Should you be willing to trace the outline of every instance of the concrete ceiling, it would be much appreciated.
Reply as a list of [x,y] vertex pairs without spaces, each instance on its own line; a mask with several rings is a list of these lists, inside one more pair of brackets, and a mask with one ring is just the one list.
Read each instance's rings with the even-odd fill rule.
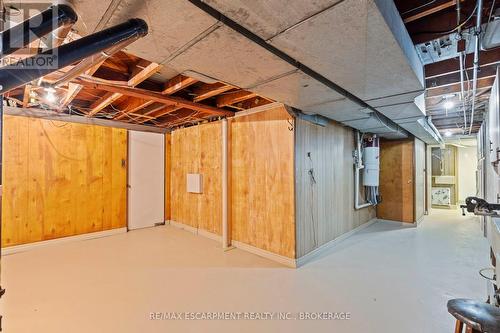
[[[264,39],[269,43],[368,103],[390,118],[402,123],[407,119],[413,121],[424,116],[422,109],[417,107],[414,100],[424,89],[422,66],[398,12],[392,1],[382,0],[276,0],[260,1],[234,0],[207,0],[206,3]],[[178,73],[194,71],[227,83],[247,89],[297,108],[309,114],[319,114],[361,130],[378,129],[380,133],[387,132],[387,127],[356,104],[350,101],[215,19],[186,0],[101,0],[97,1],[75,0],[74,4],[81,18],[80,28],[90,32],[97,27],[113,25],[132,17],[140,17],[148,22],[151,31],[147,37],[129,46],[126,50],[139,56],[163,65],[163,80],[167,79]],[[110,15],[97,20],[96,10]]]

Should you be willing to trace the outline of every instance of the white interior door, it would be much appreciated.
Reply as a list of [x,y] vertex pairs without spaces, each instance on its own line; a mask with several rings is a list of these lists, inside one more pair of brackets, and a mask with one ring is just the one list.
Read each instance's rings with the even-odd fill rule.
[[157,223],[164,222],[164,176],[165,172],[164,167],[164,134],[133,131],[129,131],[129,158],[128,189],[128,229],[135,229],[154,226]]

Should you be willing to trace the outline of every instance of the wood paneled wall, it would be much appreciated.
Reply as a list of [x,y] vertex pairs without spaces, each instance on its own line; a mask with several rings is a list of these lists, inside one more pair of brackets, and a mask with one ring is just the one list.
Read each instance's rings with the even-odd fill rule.
[[281,105],[280,106],[266,111],[230,119],[229,124],[230,137],[231,203],[231,227],[232,239],[262,249],[291,258],[295,258],[294,161],[294,120]]
[[[278,254],[293,258],[295,254],[293,160],[293,127],[293,120],[282,106],[273,109],[228,120],[229,159],[229,206],[230,234],[232,239]],[[170,135],[170,158],[171,169],[167,168],[170,178],[170,210],[171,220],[221,235],[222,224],[222,177],[222,122],[213,122],[206,124],[175,130]],[[186,193],[186,177],[187,173],[201,173],[203,177],[203,194]]]
[[377,206],[377,217],[381,219],[412,223],[415,222],[414,207],[415,202],[414,189],[414,140],[399,140],[389,141],[385,140],[381,142],[380,159],[380,184],[379,191],[382,197],[382,203]]
[[296,123],[296,168],[296,198],[297,258],[301,257],[322,245],[359,226],[375,217],[375,209],[371,207],[359,210],[354,210],[354,174],[352,153],[355,148],[354,135],[353,130],[332,122],[328,126],[323,127],[298,119]]
[[3,175],[2,226],[2,246],[9,246],[116,228],[126,227],[126,189],[127,131],[122,129],[13,116],[4,116]]
[[[221,122],[214,122],[206,124],[176,130],[171,133],[170,162],[171,167],[170,172],[170,202],[166,201],[166,205],[170,205],[170,211],[171,219],[179,223],[185,224],[195,228],[199,228],[217,234],[221,234],[221,188],[222,184],[221,173],[222,153],[221,138]],[[199,194],[186,192],[186,178],[188,173],[199,173],[203,175],[203,193]]]

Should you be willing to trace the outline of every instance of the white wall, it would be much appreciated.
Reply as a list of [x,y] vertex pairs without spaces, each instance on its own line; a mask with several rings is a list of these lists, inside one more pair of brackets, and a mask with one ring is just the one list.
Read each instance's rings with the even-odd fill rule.
[[462,148],[460,147],[457,149],[458,153],[458,187],[459,192],[458,194],[458,198],[460,202],[464,202],[465,198],[469,196],[476,196],[476,181],[477,159],[477,149],[476,145],[471,147]]

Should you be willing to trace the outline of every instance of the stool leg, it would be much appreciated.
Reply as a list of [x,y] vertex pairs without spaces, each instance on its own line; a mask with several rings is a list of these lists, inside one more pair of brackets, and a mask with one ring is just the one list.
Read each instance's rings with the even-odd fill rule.
[[463,323],[459,320],[457,320],[456,323],[455,329],[455,333],[462,333],[463,329]]

